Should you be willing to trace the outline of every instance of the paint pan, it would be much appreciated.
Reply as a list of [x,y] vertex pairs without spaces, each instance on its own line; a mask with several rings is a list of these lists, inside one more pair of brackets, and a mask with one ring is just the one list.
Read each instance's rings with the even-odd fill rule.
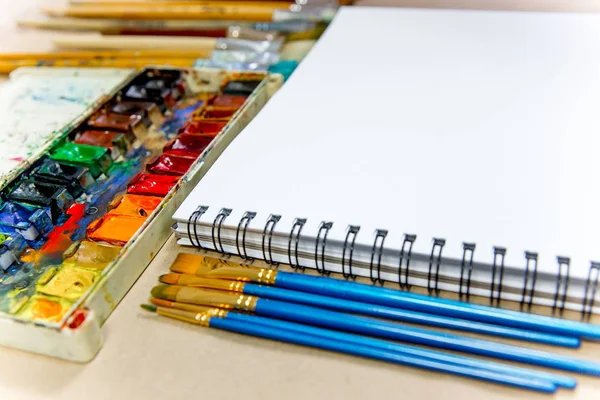
[[257,87],[261,82],[261,80],[230,80],[222,89],[222,94],[228,95],[239,96],[249,96]]
[[106,172],[112,166],[112,161],[109,150],[103,147],[93,146],[66,142],[51,153],[51,158],[56,161],[69,165],[88,168],[94,178],[98,178]]
[[99,276],[99,271],[81,268],[71,265],[65,265],[58,268],[48,270],[38,281],[36,288],[37,292],[45,295],[57,297],[71,301],[79,299],[92,285]]
[[51,217],[45,209],[28,208],[11,202],[6,202],[0,209],[0,232],[13,236],[18,235],[29,241],[33,241],[37,239],[42,235],[49,233],[54,227]]
[[[149,125],[144,125],[144,120],[141,116],[133,114],[132,115],[109,113],[102,111],[92,116],[87,123],[89,127],[96,129],[117,131],[125,133],[132,133],[138,140],[143,140],[147,137]],[[149,123],[150,119],[146,119]]]
[[131,194],[126,194],[113,200],[112,204],[109,204],[108,208],[112,214],[119,214],[140,217],[148,217],[158,206],[162,202],[162,197],[150,196]]
[[74,166],[63,164],[47,158],[43,160],[41,164],[33,169],[30,175],[35,181],[49,183],[64,186],[75,199],[83,194],[85,190],[91,187],[96,182],[88,168]]
[[140,174],[128,185],[127,193],[156,196],[166,196],[173,187],[178,183],[180,178],[176,176],[149,174]]
[[148,127],[153,124],[159,126],[164,121],[164,117],[157,105],[151,102],[120,101],[112,105],[107,106],[107,112],[110,113],[124,115],[138,115],[142,120],[144,125]]
[[210,106],[212,107],[207,107],[202,111],[200,115],[196,116],[195,119],[214,120],[229,121],[227,120],[231,119],[238,109],[236,108],[226,108],[214,107]]
[[17,184],[15,188],[7,194],[7,198],[10,200],[32,209],[36,209],[40,208],[46,210],[50,216],[53,224],[60,224],[62,219],[70,206],[74,203],[74,199],[67,190],[66,187],[48,183],[39,182],[29,179],[25,179]]
[[144,223],[146,219],[145,217],[136,217],[109,213],[89,225],[87,231],[87,238],[92,241],[103,242],[117,246],[123,246],[131,239]]
[[0,270],[4,271],[16,263],[27,247],[27,244],[23,237],[19,235],[0,234]]
[[69,310],[73,303],[65,299],[64,299],[42,295],[34,295],[23,305],[17,313],[17,316],[27,319],[32,319],[40,321],[53,322],[59,322]]
[[148,101],[156,103],[163,114],[166,109],[171,108],[181,99],[184,93],[183,86],[183,82],[179,79],[173,79],[173,77],[168,77],[160,76],[149,76],[145,81],[141,81],[129,87],[124,93],[123,98],[127,100],[142,101]]
[[211,138],[215,136],[227,125],[227,121],[208,121],[198,120],[189,122],[180,130],[180,134],[201,135],[211,137]]
[[198,157],[202,152],[211,142],[213,138],[197,135],[183,134],[168,143],[163,149],[164,154],[188,157]]
[[147,168],[148,172],[161,175],[171,175],[180,176],[185,174],[196,160],[196,156],[179,156],[167,154],[164,154],[152,160],[148,163]]
[[115,260],[121,251],[121,247],[106,244],[84,240],[74,243],[63,255],[63,261],[62,265],[70,265],[82,268],[100,271],[105,269],[111,262]]
[[247,98],[246,96],[230,95],[219,95],[214,98],[210,101],[210,105],[214,107],[218,107],[233,108],[237,109],[241,107],[246,102]]
[[114,161],[125,156],[130,146],[130,142],[126,137],[126,133],[107,130],[86,130],[76,136],[75,143],[106,148],[110,150],[111,157]]

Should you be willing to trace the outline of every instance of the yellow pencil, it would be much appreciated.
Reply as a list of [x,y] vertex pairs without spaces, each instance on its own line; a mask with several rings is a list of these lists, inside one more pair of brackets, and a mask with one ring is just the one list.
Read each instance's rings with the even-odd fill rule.
[[42,60],[0,61],[0,74],[7,74],[20,67],[29,67],[33,66],[48,67],[68,67],[89,68],[94,67],[117,68],[135,68],[140,69],[146,66],[154,65],[155,66],[192,67],[194,63],[195,59],[172,59],[141,58],[137,59],[116,59],[94,60]]
[[221,20],[237,20],[242,21],[265,22],[272,21],[273,13],[280,7],[264,7],[266,6],[255,7],[250,5],[240,6],[159,6],[148,7],[95,7],[43,8],[42,11],[47,15],[63,17],[92,18],[141,19],[198,19]]
[[194,50],[116,50],[112,51],[108,51],[76,51],[43,53],[0,53],[0,61],[17,60],[53,60],[70,59],[83,60],[94,59],[117,58],[167,58],[180,59],[187,58],[192,59],[209,57],[212,51]]

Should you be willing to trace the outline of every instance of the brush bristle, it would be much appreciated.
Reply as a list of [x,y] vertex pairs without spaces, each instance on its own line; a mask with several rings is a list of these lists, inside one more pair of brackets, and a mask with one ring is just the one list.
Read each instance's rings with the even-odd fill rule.
[[152,298],[153,297],[161,299],[174,300],[180,288],[170,285],[165,284],[161,284],[153,288],[151,291]]
[[157,307],[155,305],[147,304],[141,304],[140,307],[145,310],[152,312],[156,312],[157,311]]
[[166,300],[155,298],[153,298],[150,300],[153,305],[161,307],[172,307],[172,304],[173,302]]
[[189,263],[175,262],[170,268],[171,271],[178,273],[195,275],[196,271],[199,267]]
[[179,281],[180,274],[170,273],[168,274],[164,274],[159,277],[159,281],[163,283],[173,285],[177,285]]

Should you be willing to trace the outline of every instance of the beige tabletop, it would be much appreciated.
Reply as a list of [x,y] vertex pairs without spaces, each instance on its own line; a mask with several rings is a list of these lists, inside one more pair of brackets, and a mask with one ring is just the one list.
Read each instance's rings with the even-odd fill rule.
[[[575,392],[562,391],[552,397],[457,377],[379,362],[198,327],[154,316],[140,310],[139,304],[147,301],[149,292],[160,274],[165,273],[179,250],[172,237],[104,325],[102,329],[105,340],[104,347],[91,363],[83,365],[53,359],[7,348],[0,348],[0,400],[62,399],[185,399],[190,398],[213,399],[379,399],[395,398],[408,399],[483,399],[488,400],[510,398],[600,399],[600,379],[578,377],[579,387]],[[12,22],[15,17],[35,8],[42,0],[1,0],[3,8],[0,17],[0,51],[48,50],[49,43],[44,33],[16,30]],[[492,8],[515,8],[516,3],[522,8],[573,10],[594,10],[600,2],[593,0],[564,1],[552,0],[446,0],[445,4],[468,7],[486,2]],[[561,353],[600,361],[600,344],[587,343],[578,351],[554,350]],[[435,6],[445,2],[441,0],[368,0],[361,3],[376,3]]]

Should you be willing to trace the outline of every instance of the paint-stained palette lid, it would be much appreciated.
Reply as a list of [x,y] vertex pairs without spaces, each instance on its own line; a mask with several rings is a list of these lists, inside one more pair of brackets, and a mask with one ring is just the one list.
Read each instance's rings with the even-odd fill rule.
[[0,145],[3,150],[0,154],[0,189],[30,164],[37,160],[50,146],[62,137],[71,125],[84,116],[134,74],[133,69],[94,68],[45,68],[28,67],[15,70],[10,76],[10,80],[0,86]]

